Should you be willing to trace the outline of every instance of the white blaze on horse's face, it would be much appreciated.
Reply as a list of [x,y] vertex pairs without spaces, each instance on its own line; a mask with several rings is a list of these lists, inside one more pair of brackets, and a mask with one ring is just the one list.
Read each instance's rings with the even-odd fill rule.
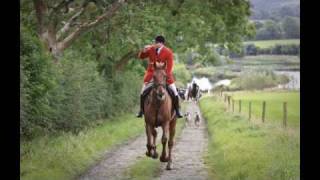
[[157,100],[164,101],[165,100],[165,96],[163,95],[156,97],[159,99]]
[[157,99],[161,101],[165,100],[165,96],[166,76],[164,69],[157,69],[154,73],[154,87],[155,85]]

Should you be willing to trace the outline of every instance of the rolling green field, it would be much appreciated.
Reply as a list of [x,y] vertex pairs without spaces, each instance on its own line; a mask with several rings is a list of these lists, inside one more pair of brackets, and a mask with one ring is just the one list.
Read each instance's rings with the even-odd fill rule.
[[258,47],[263,48],[265,48],[273,46],[277,44],[300,44],[300,39],[283,39],[279,40],[268,40],[252,41],[248,41],[243,43],[246,44],[253,44]]
[[240,180],[271,179],[284,180],[299,179],[300,173],[300,133],[298,130],[292,131],[286,130],[276,126],[264,124],[256,124],[248,122],[247,118],[225,111],[225,104],[211,96],[202,98],[200,102],[200,107],[203,115],[207,120],[209,135],[209,139],[208,152],[205,156],[205,161],[211,179],[224,180]]
[[288,126],[295,127],[300,127],[300,92],[274,92],[254,91],[248,92],[250,91],[239,91],[241,92],[230,93],[230,94],[236,102],[235,103],[235,110],[237,113],[239,108],[238,101],[240,98],[242,101],[242,106],[241,110],[244,115],[248,116],[249,108],[249,101],[253,102],[252,103],[252,116],[261,121],[262,111],[262,101],[266,101],[266,112],[265,121],[275,123],[280,125],[283,121],[283,102],[287,102],[287,106]]
[[103,155],[108,150],[115,145],[123,142],[144,132],[144,124],[142,120],[135,118],[131,113],[108,121],[98,127],[81,132],[77,135],[68,134],[64,134],[58,137],[44,137],[28,142],[22,142],[20,146],[21,159],[20,160],[20,178],[26,180],[41,180],[72,179],[87,168]]
[[298,56],[284,55],[258,55],[256,56],[247,56],[240,58],[235,58],[235,63],[236,63],[244,69],[246,70],[259,69],[259,68],[276,70],[289,71],[295,71],[300,70],[300,59]]

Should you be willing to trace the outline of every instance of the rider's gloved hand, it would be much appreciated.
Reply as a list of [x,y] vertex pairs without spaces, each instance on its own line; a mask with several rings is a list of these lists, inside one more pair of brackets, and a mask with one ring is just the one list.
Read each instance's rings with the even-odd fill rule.
[[143,50],[144,53],[148,51],[152,46],[153,48],[153,45],[146,45]]

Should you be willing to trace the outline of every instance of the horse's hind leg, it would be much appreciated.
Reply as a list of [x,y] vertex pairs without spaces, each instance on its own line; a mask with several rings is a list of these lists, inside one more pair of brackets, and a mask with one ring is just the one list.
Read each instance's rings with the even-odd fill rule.
[[168,143],[169,151],[168,163],[166,168],[167,170],[171,170],[172,168],[172,149],[174,145],[175,127],[176,129],[176,120],[175,118],[172,122],[171,120],[170,127],[170,135]]
[[161,138],[163,148],[162,153],[160,157],[160,161],[163,162],[167,162],[168,160],[167,154],[166,151],[166,145],[168,141],[169,137],[169,122],[166,122],[165,125],[162,126],[163,132],[162,140]]

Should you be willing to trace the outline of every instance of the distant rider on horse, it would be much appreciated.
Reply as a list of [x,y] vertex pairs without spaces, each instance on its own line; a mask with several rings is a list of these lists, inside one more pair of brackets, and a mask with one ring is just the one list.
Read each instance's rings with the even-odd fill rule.
[[197,85],[195,81],[193,81],[192,86],[193,90],[195,90],[197,92],[199,88],[198,83]]
[[154,63],[158,62],[159,63],[165,63],[166,65],[167,84],[168,86],[172,91],[174,95],[173,100],[173,106],[176,112],[176,116],[179,118],[183,117],[179,109],[179,95],[177,91],[177,89],[174,83],[175,81],[172,74],[174,62],[173,58],[173,54],[172,50],[164,45],[166,39],[162,36],[157,36],[155,39],[155,44],[145,46],[144,49],[139,52],[138,57],[139,59],[149,58],[148,65],[147,69],[144,76],[144,81],[140,96],[140,110],[138,114],[137,113],[137,117],[142,117],[144,113],[144,99],[148,93],[149,92],[144,92],[151,87],[154,69]]

